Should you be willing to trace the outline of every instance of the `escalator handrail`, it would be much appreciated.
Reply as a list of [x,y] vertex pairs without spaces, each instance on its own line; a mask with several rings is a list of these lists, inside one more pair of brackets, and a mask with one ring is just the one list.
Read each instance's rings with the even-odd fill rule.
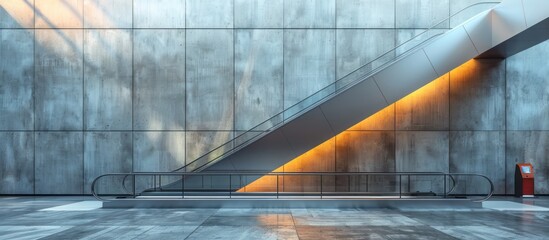
[[[444,178],[448,177],[453,181],[452,187],[449,192],[444,192],[445,196],[455,189],[456,184],[454,176],[474,176],[483,178],[490,184],[490,192],[483,198],[479,200],[473,200],[476,202],[480,202],[488,200],[494,194],[494,186],[492,181],[485,175],[472,173],[455,173],[433,172],[275,172],[253,171],[248,171],[246,172],[169,172],[156,172],[122,173],[114,173],[104,174],[94,179],[91,185],[91,192],[94,197],[101,201],[108,201],[108,200],[101,198],[96,191],[96,185],[101,178],[112,176],[130,176],[134,177],[134,190],[135,192],[135,177],[138,176],[163,176],[180,176],[182,179],[187,176],[233,176],[237,175],[244,176],[249,175],[272,176],[283,176],[287,175],[292,176],[373,176],[443,176]],[[132,195],[136,196],[137,194],[133,192],[127,195]]]

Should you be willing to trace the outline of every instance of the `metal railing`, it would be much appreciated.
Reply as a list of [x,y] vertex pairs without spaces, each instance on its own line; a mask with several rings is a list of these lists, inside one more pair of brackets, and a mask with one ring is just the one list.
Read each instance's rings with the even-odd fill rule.
[[468,6],[455,13],[424,31],[418,34],[351,72],[333,83],[319,90],[252,128],[240,134],[234,138],[211,150],[194,160],[177,169],[172,172],[185,171],[183,172],[200,171],[208,167],[219,160],[239,150],[272,131],[281,126],[286,122],[295,118],[333,97],[339,93],[348,89],[364,80],[400,59],[412,53],[444,33],[444,30],[448,30],[454,18],[465,11],[477,6],[484,5],[493,6],[501,2],[480,2]]
[[[116,201],[118,196],[127,199],[137,199],[141,198],[162,199],[168,197],[172,199],[205,198],[214,196],[210,193],[216,193],[215,197],[227,199],[240,198],[289,198],[302,197],[323,199],[346,198],[364,199],[373,198],[418,198],[441,199],[457,196],[466,197],[479,196],[479,192],[473,194],[461,193],[452,193],[462,182],[454,180],[458,177],[476,177],[484,180],[489,188],[488,192],[480,194],[481,198],[473,201],[484,201],[490,198],[494,191],[494,185],[488,177],[479,174],[461,173],[419,172],[351,172],[347,173],[333,172],[207,172],[197,173],[152,172],[148,173],[118,173],[106,174],[98,177],[92,182],[91,191],[93,196],[102,201]],[[442,189],[439,193],[430,191],[426,196],[419,197],[417,192],[412,192],[410,185],[415,183],[413,178],[427,178],[431,181],[442,184]],[[289,191],[281,181],[296,177],[316,182],[301,191]],[[271,183],[263,187],[263,191],[242,192],[241,190],[261,177],[272,178]],[[112,188],[117,186],[123,191],[98,193],[98,184],[102,181],[107,181],[102,185]],[[351,179],[360,180],[358,186],[353,185],[354,189],[366,186],[366,190],[352,191]],[[387,182],[389,191],[379,191],[375,184],[381,184],[386,187]],[[131,179],[131,191],[126,188],[127,181],[123,181],[127,176]],[[162,178],[168,179],[169,185],[162,185]],[[303,185],[288,183],[290,188]],[[348,178],[348,184],[341,184],[341,180]],[[206,186],[205,179],[209,178],[210,186]],[[326,184],[324,180],[332,180],[332,184]],[[214,178],[218,180],[216,184],[212,184]],[[374,189],[368,189],[368,185],[374,187]],[[109,199],[102,198],[105,196],[112,197]],[[476,186],[482,185],[475,181]],[[336,179],[340,180],[336,184]],[[403,189],[403,185],[408,187]],[[374,181],[370,182],[373,177]]]

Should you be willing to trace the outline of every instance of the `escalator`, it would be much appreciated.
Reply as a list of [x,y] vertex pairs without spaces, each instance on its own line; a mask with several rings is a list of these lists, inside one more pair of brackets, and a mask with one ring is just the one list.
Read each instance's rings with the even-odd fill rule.
[[[270,172],[366,118],[473,58],[507,57],[549,39],[549,0],[506,0],[498,4],[490,2],[473,4],[359,68],[278,114],[182,167],[175,170],[173,173],[257,171]],[[184,182],[197,184],[201,181],[192,175],[185,175],[185,178],[166,180],[160,189],[154,189],[154,192],[169,191],[177,191]],[[460,13],[484,5],[486,10],[451,29],[445,29]],[[220,178],[211,182],[212,189],[225,188],[227,179]],[[243,184],[251,183],[262,176],[246,178]]]

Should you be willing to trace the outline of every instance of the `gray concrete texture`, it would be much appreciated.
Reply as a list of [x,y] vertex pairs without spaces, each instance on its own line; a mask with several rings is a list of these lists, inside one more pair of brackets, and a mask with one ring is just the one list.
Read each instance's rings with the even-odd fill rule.
[[35,91],[35,130],[83,130],[83,124],[83,30],[64,29],[62,30],[46,29],[48,30],[36,30],[35,57],[35,80],[34,85]]
[[[337,74],[337,80],[349,74],[356,69],[364,66],[368,69],[364,71],[370,71],[378,67],[394,58],[394,53],[384,54],[395,48],[395,31],[392,29],[383,30],[363,29],[338,29],[336,35],[337,66],[336,70]],[[382,58],[378,59],[379,56],[383,56]]]
[[84,166],[83,159],[84,151],[83,136],[82,132],[39,132],[35,134],[35,161],[34,165],[35,179],[35,194],[83,194],[84,180]]
[[84,33],[84,87],[84,128],[88,130],[132,130],[132,50],[131,35],[130,31],[124,30],[86,30]]
[[337,28],[395,28],[395,1],[377,0],[336,0]]
[[186,109],[187,129],[192,130],[232,130],[234,126],[234,41],[233,30],[204,30],[187,30],[186,87],[187,92]]
[[185,130],[185,99],[186,95],[185,90],[185,30],[165,30],[146,29],[134,31],[133,40],[134,45],[133,54],[133,99],[132,103],[133,109],[133,130]]
[[318,91],[331,84],[335,81],[335,64],[336,60],[335,51],[335,30],[286,30],[284,34],[284,107],[287,108],[297,103]]
[[[115,173],[124,173],[132,171],[132,132],[86,132],[84,136],[84,193],[91,193],[91,185],[94,179],[102,174]],[[110,178],[103,178],[98,184],[97,191],[103,193],[124,193],[120,188],[120,184],[116,184],[119,180],[118,178],[114,179]]]
[[0,144],[0,171],[1,180],[0,189],[0,194],[34,194],[34,151],[32,151],[34,143],[34,137],[32,132],[2,132],[0,135],[0,140],[3,144]]
[[[235,130],[248,130],[266,120],[271,118],[283,110],[283,81],[284,77],[283,48],[283,30],[237,30],[235,36]],[[281,121],[274,119],[273,125]]]
[[[449,166],[449,133],[446,131],[398,131],[396,137],[396,167],[395,171],[400,172],[448,172]],[[434,192],[439,193],[443,192],[444,180],[442,177],[422,176],[411,176],[410,179],[406,177],[403,180],[404,189],[410,192]],[[409,179],[411,184],[407,184]]]
[[284,0],[257,0],[253,1],[245,0],[234,0],[234,13],[235,15],[234,24],[236,28],[283,28]]
[[33,41],[33,33],[23,30],[15,30],[5,29],[0,31],[0,77],[1,81],[0,86],[0,130],[34,130],[34,105],[33,94],[34,70]]
[[185,28],[185,6],[186,1],[180,0],[158,0],[154,1],[148,0],[133,0],[133,23],[135,28]]
[[[450,130],[503,130],[505,123],[505,61],[498,59],[490,59],[488,60],[481,60],[471,61],[451,71],[450,74],[452,80],[450,83],[450,105],[452,106],[450,110]],[[514,91],[520,91],[516,87]]]
[[[439,21],[480,0],[441,1],[437,0],[298,0],[253,1],[243,0],[125,0],[117,1],[95,0],[0,0],[0,194],[88,194],[90,181],[99,174],[123,171],[169,171],[188,163],[295,103],[397,45],[401,44]],[[538,173],[537,193],[549,193],[543,177],[549,176],[545,149],[549,149],[546,137],[549,126],[548,68],[543,64],[548,53],[548,41],[504,60],[479,60],[460,67],[430,84],[424,94],[414,93],[355,126],[334,140],[335,170],[340,171],[361,170],[368,171],[421,170],[428,162],[434,171],[479,171],[492,177],[499,193],[512,193],[513,167],[514,162],[532,161]],[[375,179],[335,179],[342,189],[364,190]],[[437,189],[441,185],[430,185],[431,180],[418,179],[412,190]],[[392,54],[400,54],[415,44],[409,42]],[[443,28],[418,38],[422,40],[447,30]],[[315,169],[304,163],[294,169]],[[457,16],[451,24],[461,21]],[[139,180],[148,185],[150,180]]]
[[[494,185],[495,194],[505,194],[505,183],[506,179],[505,172],[505,131],[459,131],[457,132],[450,132],[450,172],[463,173],[472,173],[484,175],[491,179]],[[480,194],[489,192],[489,184],[478,177],[471,177],[465,176],[456,178],[458,182],[455,193]],[[512,177],[508,180],[513,181]]]

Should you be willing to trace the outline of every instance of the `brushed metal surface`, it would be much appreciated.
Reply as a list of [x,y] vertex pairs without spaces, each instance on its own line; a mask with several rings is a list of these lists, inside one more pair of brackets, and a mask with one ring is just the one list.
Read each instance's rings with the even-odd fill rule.
[[483,53],[493,47],[492,42],[492,11],[486,11],[469,20],[465,23],[463,25],[475,47],[479,53]]
[[548,16],[547,11],[549,11],[549,2],[544,0],[523,0],[524,13],[526,21],[527,27],[531,27],[538,23],[539,22],[546,19]]
[[447,32],[439,38],[435,40],[425,47],[424,50],[434,68],[438,75],[444,74],[479,54],[475,48],[463,26],[461,26]]
[[378,73],[374,75],[375,80],[388,103],[392,103],[398,100],[422,86],[437,78],[438,75],[433,68],[429,60],[422,49],[402,59],[382,70]]
[[[506,0],[496,6],[492,11],[492,46],[495,46],[503,42],[518,33],[526,29],[526,23],[522,1],[523,0]],[[526,4],[534,4],[533,2],[529,2]]]

